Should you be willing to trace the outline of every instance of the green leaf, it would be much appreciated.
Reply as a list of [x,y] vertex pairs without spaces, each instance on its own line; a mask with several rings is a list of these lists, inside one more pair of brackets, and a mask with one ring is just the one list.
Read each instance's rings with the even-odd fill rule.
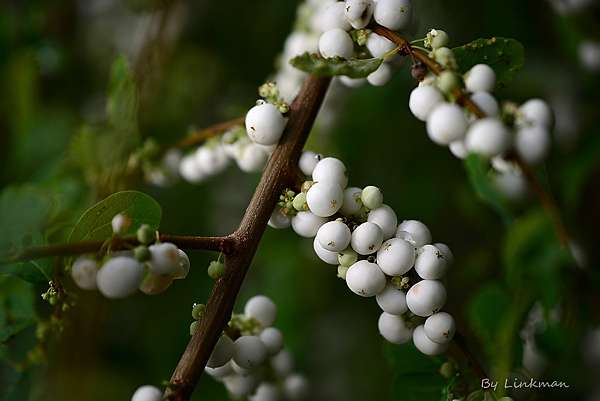
[[499,213],[504,223],[508,225],[513,219],[512,214],[506,203],[505,199],[493,184],[488,175],[488,165],[487,161],[478,155],[474,154],[470,154],[465,160],[464,164],[468,174],[470,182],[480,199],[491,206],[498,213]]
[[488,39],[478,39],[465,45],[453,49],[460,70],[463,74],[476,64],[484,63],[490,65],[496,73],[498,87],[505,87],[513,78],[518,71],[523,68],[525,60],[525,53],[523,45],[518,41],[510,38],[495,37]]
[[353,59],[347,60],[339,57],[331,58],[324,58],[317,54],[304,53],[290,60],[290,64],[303,71],[318,76],[334,76],[343,75],[352,78],[364,78],[379,68],[383,61],[381,58],[361,59]]
[[116,214],[123,213],[133,221],[128,233],[134,233],[140,225],[147,224],[154,229],[158,229],[160,223],[162,212],[160,205],[151,197],[143,193],[136,191],[123,191],[114,194],[101,201],[86,211],[81,217],[72,231],[69,242],[73,242],[85,240],[100,240],[112,237],[112,228],[111,223],[113,218]]
[[34,306],[35,300],[35,292],[32,285],[11,277],[0,277],[0,343],[4,343],[17,334],[34,324],[36,315]]
[[470,325],[475,332],[484,344],[493,343],[495,339],[503,318],[508,311],[506,307],[511,301],[511,295],[500,285],[496,283],[492,283],[481,288],[468,305],[468,316]]
[[439,373],[439,369],[442,363],[441,359],[428,357],[417,351],[415,347],[411,345],[397,346],[386,344],[385,349],[385,354],[391,366],[394,376],[392,386],[392,399],[399,401],[439,401],[441,396],[447,391],[447,381]]

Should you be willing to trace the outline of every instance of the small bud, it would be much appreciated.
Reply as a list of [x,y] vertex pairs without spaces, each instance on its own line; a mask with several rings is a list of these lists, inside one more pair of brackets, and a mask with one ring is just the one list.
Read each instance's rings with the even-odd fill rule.
[[306,181],[302,184],[301,189],[301,191],[304,193],[308,192],[308,191],[314,184],[314,182],[312,181]]
[[145,224],[142,224],[138,229],[136,233],[137,239],[141,244],[148,245],[154,242],[155,240],[155,233],[149,225]]
[[351,248],[347,248],[347,249],[338,254],[338,261],[342,267],[349,267],[355,263],[358,259],[358,254]]
[[195,304],[193,305],[192,314],[192,318],[195,320],[200,320],[202,317],[205,311],[206,307],[204,304]]
[[193,336],[197,329],[199,322],[197,321],[193,321],[190,325],[189,330],[190,336]]
[[383,201],[383,195],[379,188],[372,186],[368,186],[363,189],[361,196],[362,204],[367,208],[371,210],[378,208],[382,205]]
[[216,280],[222,277],[225,271],[225,267],[223,263],[219,261],[212,261],[209,265],[208,270],[208,274],[211,278]]
[[140,262],[145,262],[151,259],[151,253],[148,247],[144,245],[138,245],[134,250],[134,257]]

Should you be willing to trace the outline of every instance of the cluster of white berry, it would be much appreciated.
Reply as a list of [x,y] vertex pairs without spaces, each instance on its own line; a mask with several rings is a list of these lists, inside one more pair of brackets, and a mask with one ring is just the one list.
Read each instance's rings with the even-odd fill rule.
[[[114,299],[127,297],[138,289],[144,293],[150,295],[158,294],[166,290],[175,279],[185,279],[191,266],[187,254],[172,243],[157,241],[155,232],[147,226],[143,225],[137,230],[137,238],[141,245],[132,250],[112,252],[105,256],[103,261],[99,261],[95,258],[87,256],[82,256],[76,259],[71,267],[71,275],[77,286],[85,290],[99,290],[105,297]],[[112,224],[115,235],[125,232],[130,221],[126,215],[118,214],[113,219]]]
[[[508,102],[501,107],[492,93],[496,84],[496,74],[490,66],[485,64],[474,65],[462,78],[456,71],[457,65],[453,51],[447,47],[448,35],[442,30],[430,30],[424,43],[431,50],[430,56],[446,69],[439,76],[429,73],[412,92],[409,99],[409,107],[414,116],[426,123],[427,132],[431,140],[440,145],[449,147],[451,152],[458,158],[464,158],[470,153],[475,153],[492,160],[492,166],[501,176],[498,184],[510,194],[523,186],[520,169],[503,159],[506,152],[514,149],[528,164],[538,164],[547,156],[551,143],[550,131],[553,123],[552,111],[545,101],[538,99],[532,99],[519,106]],[[453,101],[456,91],[463,89],[463,84],[468,96],[485,114],[484,118],[479,118]]]
[[[223,383],[230,394],[235,399],[246,397],[251,401],[303,400],[307,398],[308,384],[303,376],[293,372],[293,360],[291,354],[283,348],[283,337],[281,331],[272,326],[276,318],[277,307],[271,299],[263,295],[257,295],[248,300],[245,305],[243,314],[234,314],[231,319],[227,328],[218,341],[207,363],[205,370],[210,376]],[[199,320],[203,317],[205,306],[201,304],[195,304],[192,311],[192,316],[195,320],[190,327],[190,335],[194,333]]]
[[[345,280],[350,290],[363,297],[375,297],[383,312],[379,320],[379,331],[384,338],[393,343],[400,344],[412,339],[419,350],[428,355],[435,355],[445,351],[454,334],[455,324],[451,315],[440,311],[446,301],[446,290],[441,281],[453,259],[450,249],[442,243],[431,244],[431,234],[427,227],[419,221],[407,220],[399,224],[396,214],[391,207],[383,203],[383,196],[379,188],[372,186],[363,188],[347,187],[348,179],[345,166],[340,160],[330,157],[324,158],[312,152],[306,151],[301,156],[299,164],[303,173],[313,178],[305,182],[300,193],[289,190],[283,195],[269,222],[270,226],[281,229],[291,226],[298,235],[307,238],[314,238],[313,245],[315,252],[320,259],[329,264],[338,266],[338,276]],[[427,318],[424,325],[418,325],[420,318]]]

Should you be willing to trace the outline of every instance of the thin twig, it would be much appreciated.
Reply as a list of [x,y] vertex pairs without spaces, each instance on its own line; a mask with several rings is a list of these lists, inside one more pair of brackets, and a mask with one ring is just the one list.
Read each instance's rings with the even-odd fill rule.
[[175,144],[174,147],[179,148],[184,148],[200,144],[207,140],[211,138],[219,135],[231,128],[245,124],[244,123],[244,117],[239,117],[234,119],[220,123],[216,124],[212,126],[195,131],[190,134]]
[[[71,256],[98,252],[108,245],[111,250],[119,250],[128,249],[139,244],[136,238],[132,237],[122,238],[116,237],[108,241],[103,240],[85,241],[27,248],[13,255],[8,256],[0,260],[0,264],[6,264],[55,256]],[[159,238],[161,242],[170,242],[183,249],[192,250],[203,250],[221,252],[225,254],[232,252],[232,240],[228,237],[210,237],[184,236],[164,234],[160,234]]]
[[234,304],[242,284],[279,196],[284,189],[294,184],[297,179],[297,165],[301,152],[330,83],[330,78],[320,78],[308,76],[300,93],[290,107],[290,115],[284,135],[269,161],[239,227],[231,237],[234,241],[234,251],[225,257],[225,275],[215,283],[207,303],[206,310],[195,333],[190,340],[172,376],[164,397],[171,401],[188,401],[202,373],[213,348],[231,316]]

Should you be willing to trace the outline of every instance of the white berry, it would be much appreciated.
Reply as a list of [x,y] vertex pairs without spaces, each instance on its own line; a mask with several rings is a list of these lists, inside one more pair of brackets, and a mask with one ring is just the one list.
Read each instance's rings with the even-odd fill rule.
[[546,102],[540,99],[531,99],[523,104],[519,109],[520,118],[517,120],[523,125],[540,125],[549,129],[552,125],[553,119],[552,111]]
[[319,229],[319,228],[328,221],[324,218],[317,216],[309,211],[298,212],[291,220],[292,229],[299,235],[306,238],[310,238],[315,237]]
[[278,143],[281,137],[286,124],[286,119],[275,105],[268,103],[264,103],[255,106],[250,109],[246,115],[245,122],[246,130],[249,137],[255,142],[262,145],[273,145]]
[[550,135],[546,127],[539,125],[524,127],[518,130],[515,137],[515,148],[519,154],[527,163],[535,165],[541,162],[547,156],[551,143]]
[[319,28],[322,32],[329,31],[333,29],[341,29],[345,31],[349,31],[351,29],[351,25],[346,18],[345,13],[345,3],[338,1],[337,2],[333,2],[322,8],[322,11],[317,15]]
[[205,368],[205,372],[217,380],[222,379],[233,374],[234,373],[231,362],[229,362],[224,365],[220,367],[215,368],[211,368],[207,366]]
[[353,187],[349,187],[344,190],[343,197],[343,204],[340,209],[340,213],[345,216],[351,216],[356,214],[360,212],[362,206],[362,202],[361,197],[363,191],[359,188]]
[[376,295],[385,289],[386,281],[385,276],[377,264],[365,260],[361,260],[352,265],[348,270],[346,274],[346,282],[351,291],[363,297],[371,297]]
[[317,164],[321,159],[321,155],[311,151],[304,151],[301,156],[299,160],[299,167],[303,174],[307,176],[311,176]]
[[487,92],[480,91],[472,94],[471,99],[485,114],[485,116],[490,117],[494,117],[498,116],[499,112],[499,106],[497,101],[494,96]]
[[189,273],[190,267],[190,261],[187,255],[183,250],[179,249],[178,252],[179,260],[178,258],[177,268],[173,276],[174,279],[185,279]]
[[269,298],[263,295],[256,295],[248,300],[245,305],[244,310],[245,315],[255,319],[264,327],[271,327],[275,320],[277,312],[277,308],[274,302]]
[[437,249],[434,245],[426,244],[417,251],[417,257],[415,261],[415,269],[419,276],[424,279],[435,280],[443,277],[447,268],[447,262],[441,251]]
[[259,145],[252,143],[250,143],[243,146],[240,150],[239,157],[235,158],[239,168],[243,171],[249,173],[259,172],[263,169],[267,162],[268,158],[268,155]]
[[406,326],[406,324],[401,316],[394,315],[384,312],[380,316],[378,322],[378,329],[381,335],[389,342],[395,344],[404,344],[411,340],[412,330]]
[[235,347],[233,342],[229,336],[223,334],[219,339],[216,344],[206,365],[210,368],[217,368],[223,366],[229,362],[233,356]]
[[409,233],[412,237],[415,243],[415,247],[420,247],[431,242],[431,235],[430,231],[425,224],[419,221],[415,220],[404,220],[398,227],[396,235],[398,238],[402,238],[398,235],[402,232]]
[[442,344],[448,343],[454,336],[456,329],[454,318],[449,314],[445,312],[439,312],[427,318],[424,324],[424,329],[425,333],[430,340],[437,343]]
[[268,351],[269,355],[275,355],[280,352],[283,346],[283,336],[280,330],[276,328],[272,327],[268,327],[261,332],[259,336],[260,339],[263,343]]
[[269,383],[263,382],[257,388],[254,394],[247,399],[250,401],[279,401],[281,398],[280,390],[274,385]]
[[319,39],[319,51],[323,57],[327,58],[340,57],[345,59],[349,59],[352,57],[354,50],[353,42],[349,34],[345,31],[339,28],[335,28],[324,32]]
[[511,146],[511,135],[503,123],[499,120],[495,118],[483,118],[473,123],[466,134],[465,145],[470,152],[479,154],[479,155],[490,158],[497,156],[505,152]]
[[144,270],[142,265],[136,260],[130,257],[122,256],[112,258],[103,265],[97,274],[97,285],[100,292],[108,298],[123,298],[133,293],[139,286],[143,280]]
[[346,18],[354,29],[362,29],[366,27],[370,21],[373,14],[373,0],[345,0],[345,14]]
[[334,252],[340,252],[348,247],[351,237],[351,232],[347,225],[341,221],[337,220],[323,224],[317,233],[316,238],[324,249]]
[[307,380],[301,375],[297,374],[293,374],[286,378],[283,384],[284,391],[286,398],[292,401],[298,401],[302,400],[307,399],[309,390],[309,386]]
[[365,222],[357,227],[352,234],[351,243],[352,248],[360,255],[368,255],[378,251],[383,241],[383,232],[379,226],[370,222]]
[[258,382],[257,378],[252,375],[243,375],[235,374],[224,378],[223,382],[228,392],[235,398],[240,398],[248,396],[254,392],[257,388]]
[[415,260],[415,250],[413,245],[403,239],[397,238],[393,238],[383,243],[377,254],[377,263],[385,274],[392,276],[401,276],[408,272],[414,264]]
[[388,64],[382,63],[375,71],[371,73],[367,76],[367,80],[371,85],[376,86],[383,86],[389,82],[392,77],[392,72],[391,68]]
[[377,0],[374,12],[374,18],[377,23],[392,30],[398,30],[404,28],[409,24],[411,17],[411,4],[410,0]]
[[465,86],[468,91],[473,92],[489,92],[493,91],[496,81],[496,75],[493,69],[489,65],[483,64],[477,64],[470,69],[465,75]]
[[286,350],[281,350],[278,354],[271,358],[270,362],[273,369],[275,373],[278,377],[285,377],[289,375],[292,371],[294,367],[294,362],[293,357],[290,352]]
[[271,216],[268,222],[269,226],[276,229],[283,229],[288,228],[291,224],[291,218],[284,213],[280,207],[276,207]]
[[443,95],[438,89],[433,86],[424,85],[426,86],[417,86],[411,93],[409,99],[409,107],[414,116],[421,121],[427,121],[428,117],[435,108],[444,101]]
[[393,209],[387,205],[384,204],[379,207],[370,211],[368,217],[368,222],[372,222],[380,227],[383,233],[383,238],[388,239],[394,236],[396,232],[398,222],[397,220],[397,216]]
[[423,280],[411,286],[406,295],[406,299],[409,310],[418,316],[427,317],[435,313],[441,309],[445,303],[447,294],[445,288],[439,281],[431,280]]
[[380,58],[395,48],[395,44],[386,38],[382,36],[375,33],[370,33],[368,37],[366,46],[372,56],[376,58]]
[[427,119],[427,131],[431,140],[440,145],[447,145],[454,141],[461,139],[467,130],[468,124],[466,117],[461,107],[452,103],[439,103],[431,113]]
[[442,243],[435,243],[434,245],[442,254],[446,261],[448,265],[452,264],[454,260],[454,257],[452,252],[450,248],[446,244]]
[[96,282],[98,269],[97,262],[89,257],[81,256],[75,260],[71,268],[71,275],[74,281],[79,288],[87,290],[93,290],[97,288],[97,284]]
[[145,385],[138,388],[134,393],[130,401],[162,401],[162,391],[154,386],[149,385]]
[[149,246],[150,254],[151,252],[151,258],[148,264],[150,272],[159,275],[169,275],[174,274],[178,271],[180,260],[180,256],[178,247],[171,243],[164,242],[166,243],[160,243]]
[[463,140],[459,140],[451,143],[450,142],[449,148],[452,154],[456,157],[460,159],[465,159],[468,155],[468,150],[467,150]]
[[313,242],[313,248],[318,257],[324,262],[331,265],[338,265],[338,252],[330,251],[322,247],[320,243],[316,237]]
[[235,347],[233,356],[233,360],[236,364],[245,369],[251,370],[257,367],[263,363],[267,357],[268,354],[267,349],[261,340],[256,336],[240,336],[234,343]]
[[328,181],[320,181],[313,184],[306,194],[306,201],[311,212],[320,217],[329,217],[333,215],[341,208],[343,201],[343,190],[336,182]]
[[416,348],[421,352],[426,355],[430,356],[434,356],[439,355],[443,353],[447,350],[448,346],[447,344],[439,344],[430,340],[425,333],[423,325],[420,325],[414,329],[413,334],[413,342]]
[[339,159],[330,157],[319,160],[312,173],[312,179],[316,182],[336,182],[341,188],[346,188],[348,180],[347,175],[346,167]]
[[376,300],[378,304],[383,311],[393,315],[401,315],[409,310],[406,303],[406,296],[404,292],[400,290],[390,283],[388,283],[383,291],[376,296]]

